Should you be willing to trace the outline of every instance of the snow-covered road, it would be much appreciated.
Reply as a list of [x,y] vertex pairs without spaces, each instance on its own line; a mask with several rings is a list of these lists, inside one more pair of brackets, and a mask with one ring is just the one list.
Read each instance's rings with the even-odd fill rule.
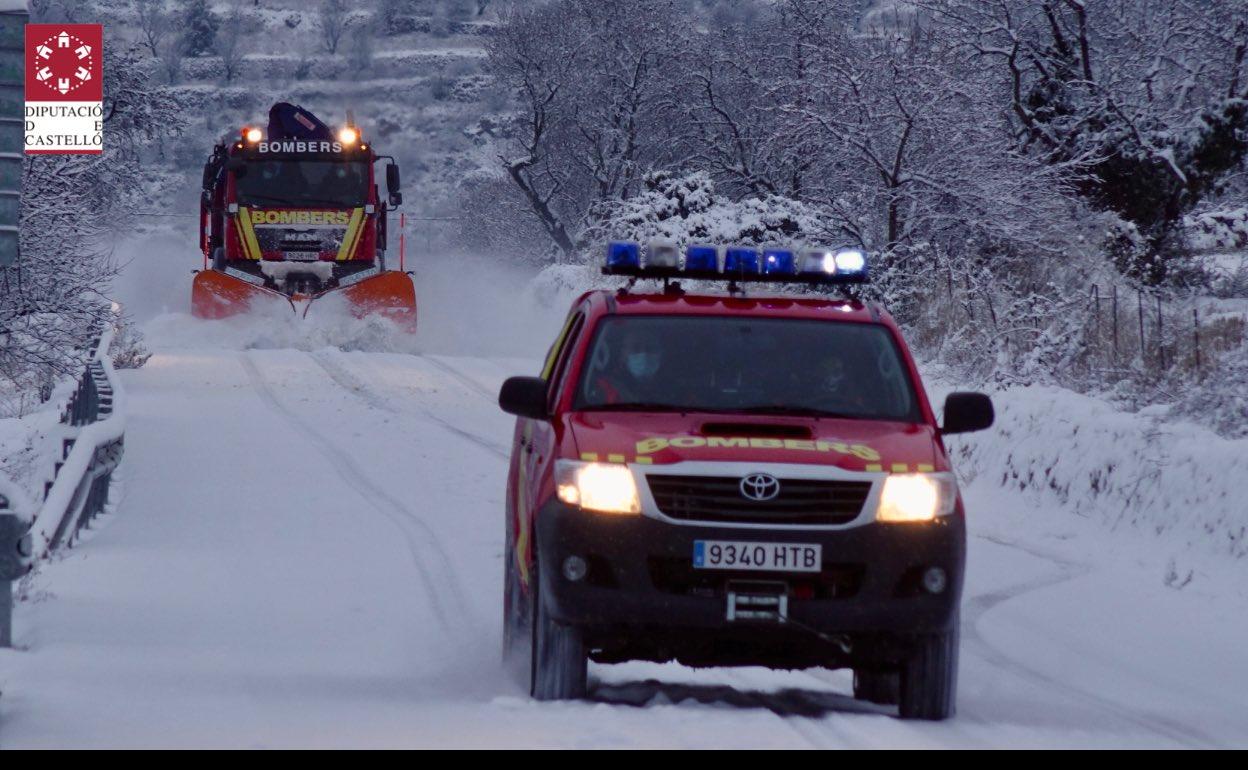
[[531,703],[499,665],[503,494],[511,423],[493,400],[502,377],[534,369],[532,360],[285,349],[233,349],[226,347],[164,347],[143,369],[124,373],[132,404],[118,508],[86,542],[36,577],[36,598],[18,608],[18,650],[0,653],[0,746],[564,746],[569,747],[1248,746],[1248,625],[1242,596],[1171,590],[1148,568],[1124,558],[1102,557],[1089,540],[1053,538],[1007,524],[1030,514],[988,481],[967,488],[972,531],[958,718],[946,723],[905,723],[849,698],[845,672],[695,671],[672,665],[593,666],[594,694],[590,703]]

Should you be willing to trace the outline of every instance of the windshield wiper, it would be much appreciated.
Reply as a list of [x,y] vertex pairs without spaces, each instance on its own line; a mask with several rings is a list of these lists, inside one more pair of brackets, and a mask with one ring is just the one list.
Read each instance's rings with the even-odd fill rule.
[[251,203],[266,202],[289,206],[330,206],[340,208],[356,208],[355,204],[323,199],[296,199],[260,194],[249,194],[244,196],[247,200],[244,206]]
[[744,406],[734,411],[746,414],[775,415],[787,415],[806,416],[823,418],[862,419],[866,415],[840,412],[809,407],[773,405]]

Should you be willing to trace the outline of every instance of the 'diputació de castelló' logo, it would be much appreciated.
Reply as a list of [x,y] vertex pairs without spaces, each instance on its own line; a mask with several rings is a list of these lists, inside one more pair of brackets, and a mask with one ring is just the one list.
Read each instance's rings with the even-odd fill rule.
[[25,119],[25,152],[39,154],[102,153],[102,91],[103,69],[102,24],[28,24],[26,28]]

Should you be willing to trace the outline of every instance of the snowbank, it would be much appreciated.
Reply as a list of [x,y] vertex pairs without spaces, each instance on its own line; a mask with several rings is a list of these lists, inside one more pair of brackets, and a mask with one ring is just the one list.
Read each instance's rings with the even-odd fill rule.
[[947,440],[963,483],[993,484],[1032,503],[1031,510],[1080,516],[1113,530],[1133,531],[1200,554],[1217,554],[1239,559],[1248,554],[1248,508],[1240,494],[1248,469],[1248,439],[1225,439],[1202,427],[1170,418],[1164,408],[1153,407],[1134,414],[1117,411],[1103,401],[1058,388],[1035,386],[992,394],[997,411],[996,425],[990,431]]

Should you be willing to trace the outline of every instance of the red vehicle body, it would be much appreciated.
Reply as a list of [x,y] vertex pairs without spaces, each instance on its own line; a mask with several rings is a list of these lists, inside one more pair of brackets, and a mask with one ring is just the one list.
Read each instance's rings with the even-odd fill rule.
[[[529,647],[531,692],[538,697],[577,697],[584,692],[585,661],[677,660],[690,665],[740,665],[853,667],[858,697],[882,703],[899,703],[902,716],[942,718],[952,712],[956,671],[957,625],[965,555],[964,514],[938,424],[896,323],[879,305],[850,300],[691,295],[678,290],[652,294],[589,292],[577,300],[539,378],[513,378],[504,385],[499,404],[517,416],[507,495],[505,629],[508,654]],[[717,409],[577,408],[589,384],[582,383],[599,327],[659,317],[672,324],[695,318],[725,324],[770,319],[874,327],[888,333],[913,391],[913,410],[904,421],[787,412],[782,402],[762,413]],[[638,511],[602,514],[570,503],[559,486],[568,463],[623,466],[634,479]],[[876,521],[883,486],[889,476],[950,479],[949,514],[912,524]],[[855,491],[849,498],[829,498],[842,515],[834,520],[798,499],[788,508],[733,499],[755,472],[795,494],[819,484]],[[946,431],[975,430],[991,422],[991,404],[980,394],[954,394],[946,407]],[[710,548],[726,549],[742,541],[742,569],[697,567]],[[819,561],[810,572],[790,572],[783,561],[785,544],[806,544]],[[771,548],[781,562],[764,569],[747,556]]]
[[[357,317],[379,312],[414,331],[416,312],[414,289],[406,273],[386,269],[387,211],[399,202],[397,166],[387,166],[389,205],[380,196],[375,178],[375,163],[381,159],[369,143],[358,139],[358,129],[348,128],[352,141],[336,139],[264,139],[258,128],[246,128],[237,140],[220,142],[205,167],[200,209],[200,244],[206,267],[196,275],[192,296],[193,314],[203,318],[222,318],[250,310],[254,304],[272,299],[298,307],[330,292],[339,291]],[[282,106],[311,121],[316,119],[295,107]]]

